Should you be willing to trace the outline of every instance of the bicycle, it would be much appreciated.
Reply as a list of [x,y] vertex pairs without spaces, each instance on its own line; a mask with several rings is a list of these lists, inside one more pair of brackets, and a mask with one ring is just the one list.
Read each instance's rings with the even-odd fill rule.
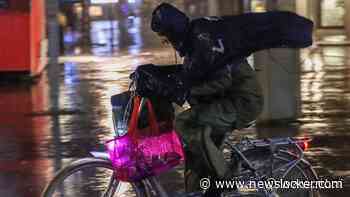
[[[121,183],[116,180],[112,165],[108,158],[108,154],[103,152],[91,152],[93,158],[86,158],[75,161],[58,172],[54,178],[45,189],[42,197],[61,196],[69,196],[69,192],[77,191],[72,194],[74,196],[97,196],[110,197],[115,196],[119,197],[124,196],[130,196],[143,197],[158,196],[165,197],[169,195],[162,187],[156,177],[149,177],[139,182],[130,183],[129,189],[134,190],[132,195],[131,191],[126,189],[125,183]],[[236,144],[227,144],[233,152],[232,158],[238,159],[237,165],[239,173],[236,177],[242,177],[240,180],[244,179],[243,177],[252,177],[256,180],[265,180],[270,177],[282,178],[286,179],[287,175],[291,175],[289,180],[294,180],[297,178],[305,180],[317,180],[317,175],[309,163],[303,157],[303,152],[307,145],[307,139],[289,138],[258,140],[253,140],[245,138]],[[86,181],[87,183],[81,185],[83,188],[70,188],[62,182],[69,176],[73,176],[75,180],[80,178],[81,181]],[[315,197],[319,195],[317,191],[309,190],[302,192],[299,196]],[[274,192],[267,188],[257,193],[263,193],[259,196],[274,196]],[[88,178],[93,175],[97,175],[101,181],[100,183],[91,183]],[[248,195],[241,192],[230,196],[243,196],[252,195],[250,191]],[[76,172],[87,170],[87,175],[82,172],[79,174],[75,174]],[[109,174],[105,173],[100,170],[108,170]],[[101,187],[102,183],[106,184],[104,189]],[[294,146],[295,151],[289,151]],[[293,193],[289,196],[296,196]],[[278,175],[283,172],[282,176]]]
[[[221,149],[227,157],[227,161],[234,166],[235,172],[235,179],[248,182],[251,181],[265,181],[273,178],[277,180],[281,179],[286,180],[300,180],[311,181],[318,180],[317,174],[313,169],[311,165],[304,157],[304,152],[307,148],[310,138],[284,138],[254,139],[244,138],[235,144],[226,139]],[[149,197],[158,196],[162,197],[179,196],[201,196],[203,192],[169,194],[161,185],[157,177],[153,176],[147,177],[140,181],[127,183],[116,180],[116,172],[113,167],[108,154],[105,152],[90,152],[92,157],[76,160],[56,173],[52,181],[47,185],[42,194],[43,197],[70,196],[88,196],[111,197],[133,196],[138,197]],[[223,192],[222,196],[247,196],[276,197],[280,196],[295,197],[319,197],[318,191],[311,189],[306,189],[292,190],[284,188],[276,188],[265,186],[252,188],[248,185],[241,185],[241,187],[228,188],[234,190]],[[205,145],[210,138],[211,132],[211,128],[207,127],[203,135],[203,141]],[[255,126],[255,120],[246,126],[248,128]],[[74,186],[73,182],[79,182]]]

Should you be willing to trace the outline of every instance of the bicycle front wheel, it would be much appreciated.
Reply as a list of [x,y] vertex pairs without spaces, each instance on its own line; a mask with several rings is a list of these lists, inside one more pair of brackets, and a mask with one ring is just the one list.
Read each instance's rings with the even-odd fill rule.
[[92,197],[90,196],[99,197],[145,197],[141,183],[128,183],[116,181],[112,165],[110,161],[96,158],[86,158],[75,161],[58,172],[51,182],[46,187],[41,197]]

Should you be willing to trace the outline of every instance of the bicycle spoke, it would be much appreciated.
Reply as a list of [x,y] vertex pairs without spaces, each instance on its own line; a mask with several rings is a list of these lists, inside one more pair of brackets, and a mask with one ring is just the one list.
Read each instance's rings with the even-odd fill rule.
[[115,172],[113,172],[112,176],[110,178],[109,184],[107,190],[103,196],[104,197],[113,197],[114,193],[115,193],[116,189],[119,185],[115,178]]

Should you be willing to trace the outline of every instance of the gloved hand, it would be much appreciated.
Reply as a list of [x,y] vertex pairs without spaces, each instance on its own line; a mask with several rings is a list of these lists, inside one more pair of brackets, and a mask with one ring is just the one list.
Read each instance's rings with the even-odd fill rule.
[[178,74],[176,68],[170,69],[167,67],[158,67],[152,64],[146,64],[138,67],[135,72],[130,75],[131,79],[135,80],[136,84],[136,93],[141,96],[148,97],[155,96],[164,97],[168,99],[173,102],[177,103],[179,105],[183,105],[189,95],[189,90],[184,82]]
[[155,66],[154,64],[142,64],[144,65],[139,65],[136,70],[129,75],[129,79],[134,80],[136,81],[136,77],[138,76],[135,76],[139,73],[138,70],[139,69],[141,68],[146,69],[144,68]]

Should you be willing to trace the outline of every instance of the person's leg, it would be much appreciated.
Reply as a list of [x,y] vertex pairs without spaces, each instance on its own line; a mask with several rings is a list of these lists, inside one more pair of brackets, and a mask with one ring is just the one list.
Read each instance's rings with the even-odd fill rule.
[[213,128],[213,132],[212,133],[211,138],[216,147],[220,148],[222,145],[226,136],[226,132],[227,133],[231,131],[231,129],[223,129]]
[[[221,178],[227,173],[227,169],[223,155],[216,145],[220,145],[223,139],[225,132],[230,132],[236,118],[235,110],[227,111],[223,110],[222,103],[214,103],[210,105],[197,106],[183,112],[176,117],[176,130],[181,134],[185,141],[187,153],[186,154],[186,168],[185,173],[186,191],[191,192],[200,190],[199,185],[199,181],[201,178],[210,176],[215,178],[218,174]],[[211,137],[205,134],[205,129],[208,125],[215,130],[211,133],[215,136],[220,136],[215,143],[211,140]],[[202,140],[207,137],[207,140]]]
[[191,107],[191,109],[185,111],[180,114],[176,117],[176,129],[182,137],[185,143],[185,150],[186,156],[185,171],[184,175],[185,179],[185,186],[187,192],[193,192],[201,190],[199,186],[199,182],[202,177],[206,177],[210,174],[205,161],[203,153],[204,152],[201,140],[201,135],[203,128],[199,124],[198,126],[197,121],[196,114]]
[[203,125],[207,125],[211,127],[212,130],[209,137],[207,132],[204,138],[206,139],[211,138],[211,140],[205,140],[205,152],[208,159],[218,178],[225,178],[230,174],[230,170],[227,165],[222,152],[219,148],[223,141],[226,133],[233,131],[234,125],[237,118],[237,114],[235,108],[228,108],[225,104],[228,100],[218,100],[218,101],[209,105],[201,107],[198,111],[198,123]]

